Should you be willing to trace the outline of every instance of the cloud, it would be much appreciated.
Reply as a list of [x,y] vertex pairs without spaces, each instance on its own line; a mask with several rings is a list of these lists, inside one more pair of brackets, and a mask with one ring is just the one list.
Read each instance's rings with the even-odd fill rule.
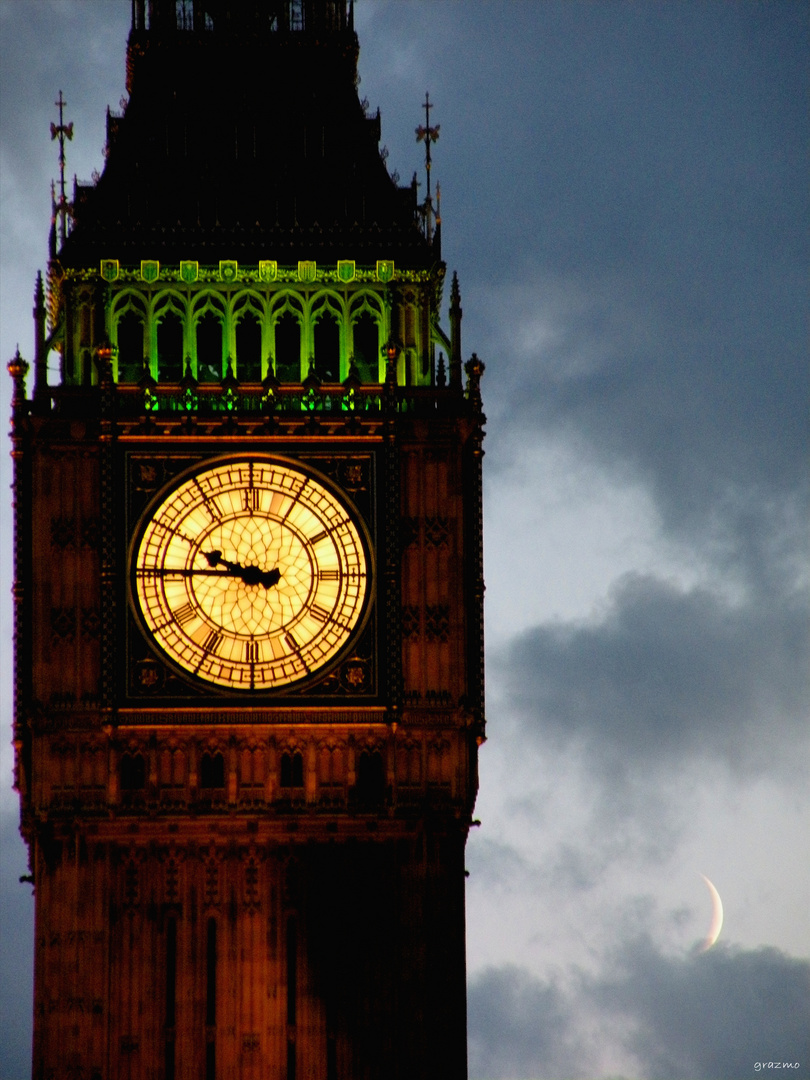
[[492,1080],[502,1078],[539,1077],[549,1080],[562,1076],[583,1075],[584,1056],[576,1041],[576,1032],[567,996],[554,980],[542,981],[516,965],[487,968],[471,980],[468,992],[468,1043],[471,1077]]
[[520,458],[524,445],[564,434],[583,456],[644,483],[653,495],[666,529],[713,546],[722,565],[761,575],[774,560],[774,536],[787,532],[794,549],[800,538],[798,527],[808,496],[806,460],[808,383],[804,318],[797,292],[763,256],[759,284],[791,294],[753,321],[750,307],[761,302],[748,297],[746,311],[740,311],[738,299],[718,290],[711,318],[678,309],[691,282],[674,284],[665,302],[646,295],[645,266],[621,273],[597,263],[585,274],[567,278],[545,271],[536,260],[521,271],[522,280],[475,287],[469,306],[484,313],[480,353],[498,357],[498,370],[488,372],[486,405],[491,419],[490,458],[501,469]]
[[476,885],[480,884],[487,888],[505,889],[509,891],[525,888],[526,882],[536,876],[534,870],[524,856],[520,854],[514,846],[494,839],[476,837],[476,842],[468,847],[467,864],[472,867],[476,880]]
[[625,941],[614,953],[603,956],[601,969],[593,972],[571,969],[542,979],[517,966],[491,967],[471,977],[469,995],[470,1073],[473,1080],[513,1080],[535,1078],[601,1077],[623,1070],[639,1080],[739,1080],[756,1074],[755,1062],[799,1062],[790,1075],[810,1078],[810,1036],[805,1022],[810,1004],[810,964],[771,948],[744,950],[718,946],[703,955],[666,956],[646,938]]
[[33,975],[31,961],[33,938],[33,905],[30,885],[19,882],[19,877],[28,873],[26,853],[17,830],[17,807],[12,812],[3,805],[0,809],[0,915],[3,921],[0,936],[0,966],[7,989],[13,985],[13,992],[4,991],[2,1001],[4,1035],[0,1043],[0,1075],[10,1078],[30,1075],[31,1061],[30,1035],[33,995]]
[[791,1075],[810,1078],[810,1036],[806,1019],[810,1011],[810,961],[793,958],[776,949],[738,950],[717,946],[706,954],[677,959],[660,954],[646,938],[626,944],[605,974],[586,983],[586,991],[599,1008],[618,1015],[627,1022],[627,1045],[643,1064],[645,1076],[659,1080],[736,1080],[753,1074],[755,1062],[772,1061],[800,1062]]
[[652,576],[627,575],[616,584],[599,622],[537,626],[518,637],[502,652],[495,665],[527,732],[552,744],[582,747],[595,771],[615,778],[638,769],[668,772],[690,758],[717,760],[733,770],[769,772],[794,753],[801,740],[808,630],[805,605],[776,598],[771,608],[748,603],[735,605],[703,588],[687,591]]
[[[101,168],[101,144],[104,139],[104,118],[108,86],[105,81],[115,70],[118,95],[108,103],[115,109],[124,90],[124,62],[126,37],[129,26],[129,5],[93,0],[38,0],[36,4],[5,3],[0,6],[0,47],[3,63],[2,86],[3,139],[15,147],[15,165],[29,180],[37,171],[43,152],[48,153],[56,169],[57,156],[49,141],[48,121],[57,119],[54,103],[61,88],[67,103],[66,122],[75,119],[74,140],[68,147],[72,157],[90,150],[87,134],[89,128],[98,144],[91,151],[97,166]],[[53,42],[71,43],[77,47],[60,53],[58,71],[54,70],[53,55],[46,46]],[[92,20],[92,34],[87,34],[88,20]]]
[[[537,84],[532,97],[521,82],[494,96],[469,136],[479,163],[468,198],[488,211],[478,215],[481,254],[461,275],[466,337],[488,363],[485,403],[490,420],[488,471],[520,467],[527,446],[564,436],[582,457],[650,490],[666,532],[711,553],[717,569],[769,592],[773,575],[794,573],[808,507],[807,318],[803,280],[810,251],[807,208],[806,120],[797,104],[804,98],[801,51],[808,38],[807,16],[790,7],[779,20],[761,9],[702,9],[686,18],[677,6],[622,5],[607,12],[573,5],[544,5],[510,24],[537,48]],[[579,20],[578,46],[589,64],[569,65],[571,24]]]

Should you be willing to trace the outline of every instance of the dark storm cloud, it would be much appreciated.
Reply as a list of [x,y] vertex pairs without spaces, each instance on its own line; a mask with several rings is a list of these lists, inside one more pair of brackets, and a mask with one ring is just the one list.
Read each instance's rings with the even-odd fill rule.
[[[725,569],[739,570],[759,584],[781,569],[788,550],[800,541],[799,525],[807,506],[807,435],[808,368],[803,326],[804,291],[795,288],[785,304],[795,309],[782,319],[753,307],[746,314],[735,312],[718,296],[715,319],[697,333],[692,320],[678,324],[662,306],[650,307],[639,281],[620,281],[610,274],[601,282],[570,281],[542,276],[477,298],[491,317],[485,346],[494,351],[497,337],[505,344],[508,367],[505,383],[492,380],[488,404],[494,436],[487,447],[498,468],[511,467],[526,441],[560,433],[581,449],[582,456],[641,481],[655,498],[664,526],[678,536],[713,546]],[[771,342],[755,342],[771,328]]]
[[773,606],[729,602],[703,589],[687,591],[650,577],[630,576],[615,586],[604,618],[598,623],[538,626],[519,637],[497,659],[495,667],[527,729],[549,743],[581,746],[598,770],[671,769],[688,757],[704,757],[741,770],[768,772],[794,753],[802,735],[807,686],[805,662],[808,650],[806,603],[789,603],[778,597]]
[[810,1037],[807,1019],[810,1014],[810,962],[789,957],[777,949],[734,950],[716,946],[709,952],[682,959],[662,956],[645,938],[626,945],[608,972],[586,988],[599,1008],[624,1018],[628,1045],[644,1064],[644,1075],[656,1080],[736,1080],[756,1074],[755,1064],[772,1061],[799,1063],[799,1067],[791,1070],[791,1076],[810,1077]]
[[570,1002],[553,980],[543,982],[516,965],[485,969],[471,981],[468,991],[468,1019],[470,1074],[473,1079],[497,1080],[536,1077],[551,1080],[585,1074],[586,1060],[577,1042]]
[[646,939],[625,942],[597,976],[574,971],[546,982],[515,966],[487,969],[471,981],[469,1015],[471,1077],[492,1080],[538,1077],[548,1080],[605,1074],[598,1030],[615,1032],[638,1064],[632,1075],[647,1080],[738,1080],[774,1072],[756,1068],[756,1063],[779,1062],[799,1063],[799,1067],[779,1074],[810,1078],[810,1038],[806,1022],[810,1004],[810,964],[774,949],[734,950],[716,946],[708,953],[683,957],[664,956]]
[[505,80],[499,46],[476,56],[475,83],[491,85],[464,129],[469,182],[457,181],[465,220],[475,220],[480,243],[463,268],[466,337],[490,364],[486,379],[490,467],[517,459],[526,440],[562,431],[604,466],[631,470],[655,496],[665,527],[716,547],[718,555],[758,580],[773,559],[773,536],[790,528],[796,547],[796,516],[806,509],[808,410],[806,267],[810,258],[804,62],[810,21],[802,5],[569,5],[522,5],[506,27],[489,4],[460,20],[458,53],[447,59],[451,68],[469,53],[479,20],[490,19],[499,45],[522,38],[521,54],[533,53],[531,80],[514,71]]

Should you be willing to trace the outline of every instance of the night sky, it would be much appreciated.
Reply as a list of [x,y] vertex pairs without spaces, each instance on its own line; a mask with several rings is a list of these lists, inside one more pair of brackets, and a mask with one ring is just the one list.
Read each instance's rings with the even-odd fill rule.
[[[726,1080],[772,1073],[758,1063],[800,1063],[789,1074],[810,1078],[810,806],[807,709],[808,603],[808,80],[810,6],[796,2],[533,2],[529,0],[357,0],[362,96],[380,108],[389,169],[424,180],[423,149],[414,139],[427,89],[442,133],[433,150],[433,181],[441,183],[444,257],[461,281],[464,358],[475,350],[484,362],[488,741],[481,752],[481,790],[467,856],[470,1080]],[[122,97],[129,0],[0,0],[0,121],[2,182],[0,351],[5,365],[17,346],[30,361],[35,270],[45,267],[56,149],[48,134],[60,88],[75,128],[67,169],[84,181],[103,166],[104,113]],[[28,1076],[32,937],[31,901],[11,782],[9,648],[2,655],[2,950],[0,1075],[12,1080]],[[726,909],[718,944],[700,953],[712,916],[703,873],[715,883]],[[2,580],[11,582],[10,496],[6,493],[0,549]],[[11,639],[9,584],[1,592],[3,641]],[[2,454],[0,488],[8,493],[10,460]],[[4,375],[2,410],[8,416],[11,380]]]

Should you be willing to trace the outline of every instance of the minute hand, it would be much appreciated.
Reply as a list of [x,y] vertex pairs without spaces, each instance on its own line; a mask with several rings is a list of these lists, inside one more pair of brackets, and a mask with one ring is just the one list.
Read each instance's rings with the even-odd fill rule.
[[244,567],[237,563],[231,562],[223,558],[221,551],[216,550],[203,554],[210,567],[223,566],[229,573],[239,578],[247,585],[262,585],[267,589],[277,584],[281,576],[280,570],[276,568],[268,571],[262,571],[259,567],[253,566]]

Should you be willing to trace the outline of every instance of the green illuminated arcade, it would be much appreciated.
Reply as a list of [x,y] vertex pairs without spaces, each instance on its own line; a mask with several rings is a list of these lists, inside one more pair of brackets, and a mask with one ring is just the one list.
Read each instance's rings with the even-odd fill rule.
[[38,296],[39,326],[35,397],[46,396],[46,354],[57,349],[63,386],[95,385],[101,376],[94,355],[101,346],[116,384],[140,388],[148,409],[220,407],[218,386],[233,407],[237,391],[245,408],[300,406],[302,385],[323,406],[322,386],[331,386],[327,408],[339,399],[339,385],[370,407],[375,397],[366,388],[386,382],[406,387],[461,385],[458,292],[453,288],[450,335],[438,325],[444,275],[440,220],[430,192],[430,143],[438,137],[438,127],[416,129],[427,149],[427,195],[420,203],[416,178],[404,188],[388,171],[380,144],[380,116],[358,99],[357,47],[352,4],[298,2],[223,4],[134,0],[127,54],[127,93],[120,114],[108,113],[105,168],[94,184],[74,184],[73,200],[55,199],[46,324],[42,290]]

